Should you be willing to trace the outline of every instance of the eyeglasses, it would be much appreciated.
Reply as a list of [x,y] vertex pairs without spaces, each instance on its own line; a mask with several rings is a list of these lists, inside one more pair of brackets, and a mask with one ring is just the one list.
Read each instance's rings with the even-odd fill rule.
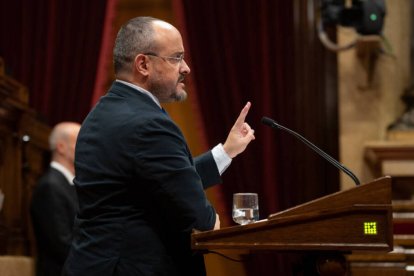
[[145,53],[144,55],[152,56],[160,58],[164,60],[165,61],[170,61],[170,63],[175,64],[180,64],[184,59],[184,53],[182,53],[177,56],[160,56],[154,53]]

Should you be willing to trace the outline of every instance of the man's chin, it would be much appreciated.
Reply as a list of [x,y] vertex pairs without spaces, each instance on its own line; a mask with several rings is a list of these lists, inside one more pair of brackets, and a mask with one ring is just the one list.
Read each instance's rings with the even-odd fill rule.
[[181,91],[177,91],[174,95],[174,100],[179,102],[183,101],[187,99],[187,93],[183,90]]

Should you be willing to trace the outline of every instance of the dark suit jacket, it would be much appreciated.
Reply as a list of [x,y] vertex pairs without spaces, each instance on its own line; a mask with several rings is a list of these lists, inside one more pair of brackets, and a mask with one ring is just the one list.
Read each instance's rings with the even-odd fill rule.
[[190,245],[190,234],[192,229],[209,230],[213,228],[215,223],[215,211],[206,198],[203,188],[221,181],[217,167],[210,151],[203,155],[194,162],[180,130],[149,96],[119,82],[115,82],[106,96],[102,98],[83,123],[77,140],[75,159],[76,178],[75,183],[79,199],[80,211],[76,219],[78,230],[65,266],[66,275],[86,276],[123,275],[205,275],[203,256],[192,252]]
[[53,168],[49,168],[48,172],[40,179],[34,191],[31,204],[31,213],[33,225],[37,243],[37,261],[36,268],[37,276],[55,276],[60,275],[71,244],[74,220],[77,209],[77,200],[74,186],[69,184],[67,180],[62,173]]

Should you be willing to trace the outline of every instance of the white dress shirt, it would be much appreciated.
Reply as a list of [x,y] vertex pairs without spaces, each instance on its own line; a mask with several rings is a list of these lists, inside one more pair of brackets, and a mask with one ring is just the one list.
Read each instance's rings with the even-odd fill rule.
[[70,185],[74,185],[73,180],[75,176],[69,170],[59,163],[55,161],[52,161],[50,164],[51,167],[57,170],[62,173],[67,180]]

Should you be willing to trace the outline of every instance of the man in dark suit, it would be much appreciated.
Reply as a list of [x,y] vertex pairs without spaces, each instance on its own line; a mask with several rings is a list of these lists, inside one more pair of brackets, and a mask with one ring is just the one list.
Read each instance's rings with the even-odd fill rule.
[[229,134],[225,143],[193,160],[181,131],[161,107],[160,103],[184,100],[186,96],[183,80],[190,70],[184,59],[184,49],[181,36],[177,29],[166,22],[151,17],[139,17],[131,20],[121,28],[117,36],[114,49],[114,66],[117,79],[84,121],[77,140],[75,159],[76,176],[74,180],[79,200],[80,210],[75,223],[77,229],[68,258],[65,264],[64,275],[82,276],[127,275],[205,275],[203,255],[191,251],[190,236],[193,229],[206,230],[219,229],[219,219],[214,209],[206,198],[204,189],[221,181],[220,176],[234,157],[243,151],[254,137],[254,132],[244,120],[251,105],[247,103]]
[[76,141],[80,126],[78,123],[68,122],[63,122],[54,127],[49,138],[49,143],[52,156],[50,166],[48,170],[39,181],[34,191],[31,204],[31,211],[33,226],[37,243],[37,251],[36,272],[37,276],[56,276],[61,274],[62,268],[70,247],[74,220],[77,209],[77,203],[76,194],[73,182],[74,174],[74,153]]

